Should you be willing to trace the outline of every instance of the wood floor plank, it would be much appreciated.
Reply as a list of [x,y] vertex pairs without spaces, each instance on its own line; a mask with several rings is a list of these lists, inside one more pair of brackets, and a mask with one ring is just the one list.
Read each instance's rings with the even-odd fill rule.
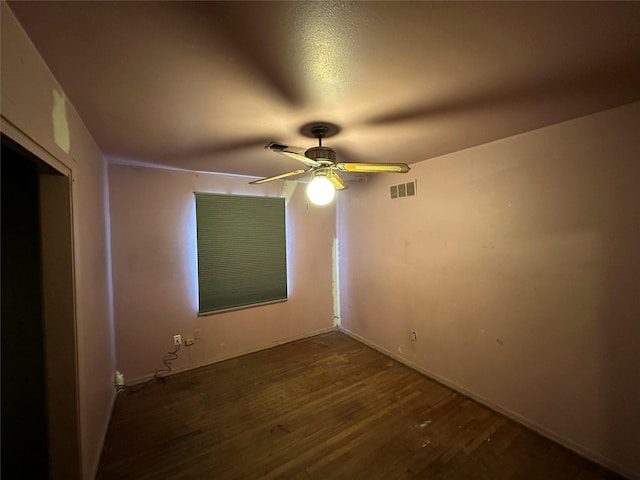
[[512,479],[616,479],[623,478],[582,458],[518,424],[342,334],[335,332],[265,350],[173,376],[130,395],[120,395],[116,402],[97,478],[101,480],[122,479],[343,479]]

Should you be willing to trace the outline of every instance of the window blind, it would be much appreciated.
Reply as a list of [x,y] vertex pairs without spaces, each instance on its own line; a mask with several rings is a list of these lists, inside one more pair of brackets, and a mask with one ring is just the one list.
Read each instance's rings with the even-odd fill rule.
[[214,313],[287,300],[286,227],[284,198],[243,196],[203,193],[195,193],[196,209],[198,263],[199,314]]

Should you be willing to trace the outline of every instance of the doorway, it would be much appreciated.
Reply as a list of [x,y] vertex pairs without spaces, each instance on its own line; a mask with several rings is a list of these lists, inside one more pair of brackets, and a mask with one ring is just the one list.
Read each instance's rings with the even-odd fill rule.
[[3,134],[1,140],[1,296],[1,434],[2,456],[1,473],[3,478],[74,479],[81,477],[79,413],[73,272],[73,246],[70,181],[68,176],[56,170]]
[[2,401],[1,406],[2,478],[48,478],[48,443],[47,438],[44,357],[44,335],[42,301],[38,176],[36,164],[21,157],[2,142],[1,165],[1,348]]

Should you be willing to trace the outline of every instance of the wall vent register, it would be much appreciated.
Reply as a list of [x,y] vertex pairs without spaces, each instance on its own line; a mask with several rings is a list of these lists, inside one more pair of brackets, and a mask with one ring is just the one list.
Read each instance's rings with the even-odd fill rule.
[[390,186],[390,198],[393,199],[411,196],[415,196],[417,192],[417,181],[416,180],[409,182]]

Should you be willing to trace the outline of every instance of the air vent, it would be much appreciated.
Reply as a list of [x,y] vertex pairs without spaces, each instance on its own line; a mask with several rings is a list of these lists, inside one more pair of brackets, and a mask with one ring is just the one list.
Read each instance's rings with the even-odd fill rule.
[[393,199],[407,197],[411,196],[415,196],[417,192],[417,181],[415,180],[410,182],[390,186],[390,198]]

